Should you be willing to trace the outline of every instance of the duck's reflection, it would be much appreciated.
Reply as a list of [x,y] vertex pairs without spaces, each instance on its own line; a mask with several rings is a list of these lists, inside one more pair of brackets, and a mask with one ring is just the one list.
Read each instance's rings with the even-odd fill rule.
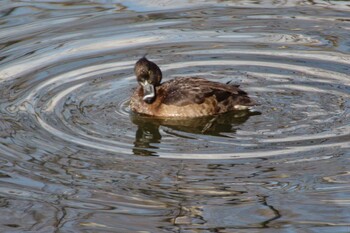
[[231,112],[224,114],[213,116],[194,118],[173,119],[171,118],[158,118],[135,114],[131,114],[131,119],[134,124],[138,126],[135,137],[133,152],[136,155],[151,155],[156,156],[158,147],[156,145],[161,143],[162,136],[159,131],[159,126],[164,126],[174,130],[197,134],[202,134],[215,136],[228,137],[224,133],[235,133],[238,125],[242,124],[247,121],[250,116],[255,115],[260,115],[261,113],[257,112],[241,111],[236,112]]
[[[133,153],[136,155],[153,156],[157,155],[154,149],[158,149],[158,147],[154,146],[151,145],[153,144],[160,143],[161,141],[161,135],[159,131],[159,125],[158,125],[151,121],[149,118],[147,123],[147,119],[144,117],[134,115],[132,118],[132,122],[139,126],[136,132],[134,144]],[[136,119],[139,118],[141,119]]]

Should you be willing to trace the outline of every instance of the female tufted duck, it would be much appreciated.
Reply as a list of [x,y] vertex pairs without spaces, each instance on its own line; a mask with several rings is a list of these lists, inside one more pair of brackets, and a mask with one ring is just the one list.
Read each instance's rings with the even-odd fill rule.
[[130,101],[130,107],[132,111],[142,114],[159,117],[197,117],[214,115],[236,110],[246,110],[255,104],[248,96],[246,92],[240,89],[238,85],[226,84],[211,81],[197,77],[180,77],[161,83],[162,77],[162,73],[159,67],[154,63],[143,57],[136,62],[134,70],[137,80],[140,86],[134,91]]

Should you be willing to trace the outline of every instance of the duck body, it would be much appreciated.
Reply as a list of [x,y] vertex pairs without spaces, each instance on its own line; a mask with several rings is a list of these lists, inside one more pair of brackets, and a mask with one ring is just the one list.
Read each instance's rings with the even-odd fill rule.
[[[236,110],[246,110],[255,104],[248,96],[246,92],[240,89],[238,85],[226,84],[210,81],[203,78],[195,77],[179,77],[160,84],[161,76],[161,71],[151,71],[148,69],[157,66],[145,58],[141,58],[135,65],[135,72],[140,86],[134,92],[130,101],[130,107],[133,112],[158,117],[198,117],[214,115]],[[153,84],[152,88],[148,86],[147,82]],[[149,78],[146,73],[150,73]]]

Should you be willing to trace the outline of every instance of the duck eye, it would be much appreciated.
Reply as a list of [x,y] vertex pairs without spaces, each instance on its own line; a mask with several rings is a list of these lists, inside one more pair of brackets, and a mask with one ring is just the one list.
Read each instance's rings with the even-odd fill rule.
[[148,73],[149,80],[147,81],[151,84],[153,84],[155,80],[154,81],[155,76],[154,78],[154,72],[151,70],[149,70]]

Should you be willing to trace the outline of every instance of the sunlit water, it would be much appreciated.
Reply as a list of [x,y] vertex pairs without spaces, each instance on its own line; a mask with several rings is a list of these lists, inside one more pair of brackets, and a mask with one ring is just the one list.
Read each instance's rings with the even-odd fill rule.
[[[350,232],[350,34],[350,2],[334,1],[198,1],[63,1],[0,1],[0,232]],[[239,84],[259,104],[251,114],[236,112],[215,117],[187,120],[154,119],[131,113],[128,107],[129,96],[137,85],[133,72],[133,64],[144,54],[161,67],[166,81],[177,76],[201,76],[211,80]]]

